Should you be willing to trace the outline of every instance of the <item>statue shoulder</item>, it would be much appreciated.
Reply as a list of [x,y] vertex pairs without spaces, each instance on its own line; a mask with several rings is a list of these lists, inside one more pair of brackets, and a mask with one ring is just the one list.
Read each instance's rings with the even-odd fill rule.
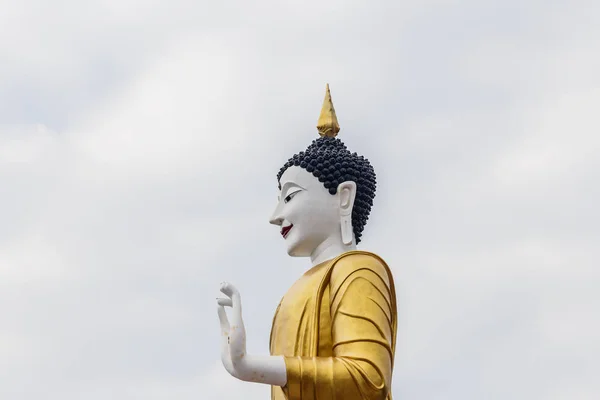
[[379,256],[373,253],[364,251],[352,251],[343,254],[334,261],[334,265],[332,266],[331,277],[332,283],[335,282],[341,283],[347,277],[361,271],[371,271],[380,277],[386,284],[389,287],[393,285],[391,272],[386,262]]

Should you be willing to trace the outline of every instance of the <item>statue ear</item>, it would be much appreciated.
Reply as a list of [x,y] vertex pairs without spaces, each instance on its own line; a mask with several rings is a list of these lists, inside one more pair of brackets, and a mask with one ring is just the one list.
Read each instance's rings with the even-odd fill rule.
[[352,181],[348,181],[341,183],[338,187],[338,191],[340,204],[340,212],[341,232],[342,240],[345,245],[350,245],[353,241],[352,212],[356,194],[356,183]]

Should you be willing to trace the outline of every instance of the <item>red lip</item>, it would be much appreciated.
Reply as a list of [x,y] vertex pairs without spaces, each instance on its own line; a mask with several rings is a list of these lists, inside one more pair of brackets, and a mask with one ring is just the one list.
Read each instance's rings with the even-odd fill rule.
[[286,237],[293,226],[293,224],[290,225],[285,227],[284,226],[281,230],[281,234],[285,239]]

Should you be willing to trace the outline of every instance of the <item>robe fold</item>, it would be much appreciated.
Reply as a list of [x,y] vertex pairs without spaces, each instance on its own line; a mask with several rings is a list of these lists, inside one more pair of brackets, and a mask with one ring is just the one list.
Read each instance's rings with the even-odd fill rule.
[[386,263],[375,254],[362,251],[352,251],[343,254],[335,259],[316,265],[302,276],[287,292],[278,307],[274,317],[270,343],[271,354],[283,356],[287,370],[287,383],[285,387],[272,387],[271,400],[391,400],[391,385],[397,323],[395,290],[392,275]]

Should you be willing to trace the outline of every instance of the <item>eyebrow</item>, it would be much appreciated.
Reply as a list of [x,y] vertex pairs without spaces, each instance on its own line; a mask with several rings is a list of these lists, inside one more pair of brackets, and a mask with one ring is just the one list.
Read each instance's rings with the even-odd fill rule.
[[280,194],[284,194],[289,188],[293,188],[295,187],[305,190],[304,188],[294,182],[288,181],[282,187]]

